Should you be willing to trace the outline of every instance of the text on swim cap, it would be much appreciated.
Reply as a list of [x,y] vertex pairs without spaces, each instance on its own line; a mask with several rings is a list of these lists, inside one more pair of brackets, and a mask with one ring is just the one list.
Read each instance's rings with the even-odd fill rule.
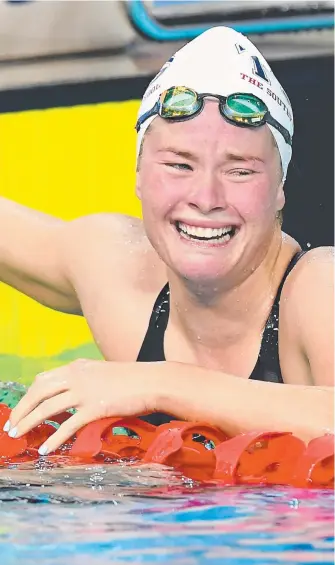
[[158,83],[156,84],[155,84],[145,93],[143,97],[143,101],[147,99],[150,95],[154,93],[155,91],[160,89],[160,84]]
[[[270,96],[277,102],[279,106],[283,108],[290,120],[292,121],[292,115],[288,107],[278,95],[276,94],[267,86],[266,91],[266,93]],[[251,84],[262,90],[264,90],[264,84],[259,81],[253,77],[251,77],[242,72],[241,71],[240,75],[243,80],[245,80]]]

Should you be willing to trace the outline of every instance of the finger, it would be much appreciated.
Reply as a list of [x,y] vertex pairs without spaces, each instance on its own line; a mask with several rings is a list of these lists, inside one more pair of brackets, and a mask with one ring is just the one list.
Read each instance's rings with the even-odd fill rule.
[[87,414],[83,416],[83,410],[75,414],[63,423],[55,433],[50,436],[44,444],[40,447],[38,451],[40,455],[47,455],[57,449],[63,444],[71,437],[81,428],[93,419],[87,417]]
[[9,430],[8,435],[13,438],[18,438],[31,430],[44,421],[51,418],[53,415],[58,414],[69,408],[73,408],[73,397],[71,393],[67,391],[44,401],[41,403],[26,416],[19,420],[17,424]]
[[[64,374],[64,368],[63,370],[63,374],[56,374],[52,371],[42,377],[38,376],[34,382],[28,390],[26,394],[12,411],[9,420],[4,427],[4,431],[8,431],[12,428],[17,426],[18,422],[21,420],[31,412],[42,402],[56,395],[66,391],[68,388],[68,384]],[[51,372],[56,378],[50,378]]]

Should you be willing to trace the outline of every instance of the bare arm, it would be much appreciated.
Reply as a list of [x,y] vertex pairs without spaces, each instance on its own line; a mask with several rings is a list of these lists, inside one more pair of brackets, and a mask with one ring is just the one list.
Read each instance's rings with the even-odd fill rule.
[[137,262],[141,262],[142,253],[129,254],[129,248],[134,246],[137,250],[142,249],[143,232],[140,220],[116,214],[101,214],[88,216],[67,222],[43,213],[31,209],[0,197],[0,280],[41,303],[53,309],[76,314],[81,313],[81,295],[91,291],[89,281],[92,270],[95,277],[99,277],[99,270],[108,268],[113,274],[111,282],[122,279],[123,274],[127,275],[126,280],[136,279]]
[[0,280],[33,298],[49,307],[65,311],[74,312],[79,309],[79,305],[70,282],[67,277],[66,266],[66,233],[68,223],[43,213],[31,209],[4,198],[0,198]]
[[312,249],[301,259],[290,275],[284,287],[280,307],[280,323],[279,346],[282,370],[285,382],[289,384],[306,382],[304,375],[308,375],[309,384],[320,386],[334,386],[334,248],[327,247]]
[[195,421],[204,421],[221,428],[231,435],[254,430],[277,431],[289,431],[306,441],[327,433],[334,433],[334,391],[332,387],[324,387],[293,385],[286,385],[248,380],[195,366],[173,363],[167,363],[155,373],[161,373],[160,383],[162,387],[161,394],[154,400],[154,405],[157,410],[174,415],[178,418]]
[[170,414],[176,418],[191,421],[203,421],[223,429],[230,436],[249,431],[268,431],[291,432],[306,442],[314,438],[333,431],[333,390],[329,387],[320,387],[278,384],[248,380],[197,366],[175,362],[149,363],[79,360],[70,364],[39,375],[24,397],[14,409],[4,429],[10,432],[11,437],[20,437],[40,423],[71,407],[77,407],[77,413],[66,421],[47,441],[41,454],[45,454],[57,448],[87,423],[106,417],[125,417],[158,411]]

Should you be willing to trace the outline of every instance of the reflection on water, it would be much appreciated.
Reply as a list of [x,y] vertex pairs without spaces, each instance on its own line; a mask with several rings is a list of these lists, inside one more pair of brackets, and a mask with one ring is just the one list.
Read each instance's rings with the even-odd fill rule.
[[24,464],[0,469],[0,548],[1,562],[5,565],[95,565],[135,563],[157,563],[167,565],[272,565],[333,564],[333,492],[300,490],[289,488],[223,488],[203,487],[183,477],[170,469],[156,466],[136,467],[125,465],[65,466],[69,462],[64,457],[60,464],[56,465],[47,460],[38,464]]

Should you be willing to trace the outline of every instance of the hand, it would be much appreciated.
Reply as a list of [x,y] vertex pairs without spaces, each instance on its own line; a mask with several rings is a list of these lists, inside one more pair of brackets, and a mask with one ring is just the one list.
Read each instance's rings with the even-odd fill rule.
[[4,431],[8,431],[10,436],[17,438],[25,434],[45,420],[70,408],[76,408],[77,412],[61,425],[57,431],[39,448],[40,455],[45,455],[56,449],[81,428],[90,422],[107,417],[123,417],[149,413],[155,410],[153,385],[158,384],[159,379],[155,379],[154,363],[148,371],[148,363],[123,363],[87,360],[78,360],[67,365],[38,375],[26,394],[12,411],[10,419],[4,426]]

